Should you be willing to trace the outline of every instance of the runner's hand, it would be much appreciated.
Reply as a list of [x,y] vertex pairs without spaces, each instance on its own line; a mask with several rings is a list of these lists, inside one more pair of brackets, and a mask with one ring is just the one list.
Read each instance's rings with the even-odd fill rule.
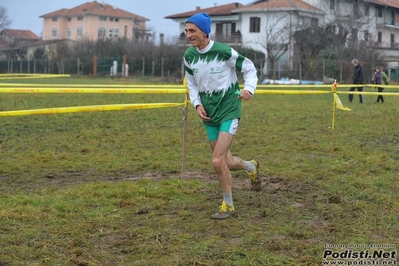
[[198,116],[204,121],[206,122],[210,120],[210,119],[211,118],[207,117],[207,114],[203,106],[201,105],[197,105],[196,108]]
[[245,90],[241,90],[241,94],[236,98],[242,99],[246,101],[249,101],[247,100],[251,99],[252,95],[249,91]]

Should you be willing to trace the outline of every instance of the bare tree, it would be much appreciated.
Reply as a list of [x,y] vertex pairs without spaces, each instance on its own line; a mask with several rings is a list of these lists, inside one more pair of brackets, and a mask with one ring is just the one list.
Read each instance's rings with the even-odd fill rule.
[[69,44],[64,41],[60,42],[59,42],[49,45],[47,50],[47,54],[49,58],[55,62],[58,69],[58,73],[61,74],[65,73],[64,72],[64,60],[69,57],[71,53],[68,45]]
[[84,75],[92,73],[93,69],[93,61],[94,57],[96,54],[96,41],[86,38],[84,38],[73,44],[72,55],[73,56],[78,58],[80,63],[79,68],[82,72]]
[[150,42],[154,42],[156,37],[156,32],[151,28],[139,29],[137,28],[133,30],[133,40],[137,42],[146,42],[146,43]]
[[11,24],[12,20],[8,18],[8,11],[6,7],[0,4],[0,31],[4,29]]
[[278,12],[268,11],[264,10],[264,15],[261,19],[260,29],[261,33],[259,39],[258,37],[257,42],[266,52],[267,59],[270,63],[270,67],[273,72],[273,79],[276,79],[277,62],[279,61],[281,57],[285,55],[289,49],[292,42],[293,28],[294,27],[293,20],[293,16],[292,12]]
[[373,49],[374,44],[373,37],[368,31],[373,20],[372,15],[367,4],[359,5],[359,1],[330,1],[327,3],[322,0],[319,8],[325,11],[325,15],[314,25],[302,21],[294,34],[295,47],[294,48],[294,63],[300,66],[303,74],[309,78],[318,79],[324,74],[342,81],[350,81],[352,71],[350,61],[354,58],[361,60],[365,69],[372,68],[372,62],[381,62],[380,53]]

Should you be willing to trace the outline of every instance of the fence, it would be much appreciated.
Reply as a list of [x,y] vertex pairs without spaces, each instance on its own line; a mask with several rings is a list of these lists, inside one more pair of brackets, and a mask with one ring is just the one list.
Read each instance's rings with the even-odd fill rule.
[[[94,74],[94,58],[69,58],[61,60],[36,59],[32,60],[24,59],[18,60],[12,59],[4,60],[0,60],[0,73],[39,74],[61,74],[82,75],[86,75],[90,76]],[[152,60],[145,57],[127,57],[127,63],[129,67],[128,72],[128,76],[146,76],[169,77],[182,78],[182,58],[170,58],[162,57],[155,60]],[[114,60],[118,62],[118,73],[122,73],[123,56],[117,56],[113,57],[97,57],[97,74],[101,76],[110,76],[110,69],[113,65]]]
[[73,58],[69,59],[64,59],[58,62],[53,60],[43,59],[35,59],[31,60],[27,59],[18,60],[12,59],[4,60],[0,60],[0,73],[8,73],[41,74],[70,74],[75,75],[81,73],[81,67],[78,58]]
[[[304,80],[316,80],[331,83],[331,79],[336,80],[340,83],[350,83],[352,79],[353,68],[350,61],[332,60],[316,60],[306,66],[300,63],[295,63],[291,66],[276,63],[274,69],[265,67],[265,59],[251,58],[258,70],[258,76],[261,83],[265,78],[276,79],[286,78]],[[87,57],[83,58],[67,58],[60,60],[37,59],[31,60],[24,59],[20,60],[11,59],[5,60],[0,60],[0,73],[50,74],[60,74],[83,75],[91,76],[95,73],[94,66],[94,57]],[[128,76],[137,76],[172,77],[180,80],[183,76],[183,66],[181,57],[162,57],[153,59],[143,56],[137,57],[127,56],[126,61],[128,65]],[[112,57],[97,57],[97,74],[101,76],[110,76],[110,70],[115,60],[118,62],[118,73],[122,73],[123,55]],[[375,66],[374,62],[360,62],[365,70],[365,83],[369,83]],[[390,68],[388,72],[391,81],[399,81],[399,68]]]

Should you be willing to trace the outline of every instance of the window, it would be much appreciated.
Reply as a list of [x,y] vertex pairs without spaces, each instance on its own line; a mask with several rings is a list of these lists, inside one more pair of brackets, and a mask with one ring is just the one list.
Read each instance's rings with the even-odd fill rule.
[[66,33],[66,38],[71,38],[71,28],[67,28]]
[[382,16],[382,7],[377,7],[377,16],[381,18]]
[[115,28],[110,28],[108,32],[109,32],[109,38],[118,38],[119,36],[119,29]]
[[138,40],[140,38],[140,34],[138,30],[137,29],[133,29],[133,33],[134,39]]
[[251,17],[250,20],[250,30],[248,31],[253,32],[260,32],[260,18],[258,17]]
[[128,26],[126,24],[124,27],[124,37],[127,37]]
[[83,37],[83,27],[78,27],[77,30],[77,37],[79,38]]
[[55,22],[59,19],[57,17],[53,17],[52,20],[54,22]]
[[232,24],[230,23],[223,23],[222,32],[223,35],[226,36],[231,36],[232,30]]
[[318,25],[318,19],[316,18],[311,18],[311,26],[313,27],[317,27]]
[[119,18],[115,18],[115,22],[118,22],[119,20]]
[[83,20],[83,16],[78,16],[77,19],[78,21],[82,21]]
[[391,25],[395,25],[395,10],[392,10],[391,13]]
[[57,38],[57,28],[52,28],[51,31],[51,37],[53,38]]
[[134,20],[134,24],[137,25],[141,24],[140,23],[140,21],[136,20]]
[[216,26],[216,35],[221,36],[231,36],[235,31],[235,23],[217,23]]
[[390,36],[390,45],[392,49],[395,45],[395,36],[396,35],[392,34]]
[[69,16],[67,20],[70,21],[71,21],[71,18]]
[[106,38],[106,28],[102,27],[100,27],[98,31],[98,37],[99,39]]
[[109,18],[110,21],[114,21],[114,18],[112,17]]
[[107,17],[103,16],[100,16],[99,19],[101,21],[106,21]]
[[378,43],[382,43],[382,32],[378,32]]

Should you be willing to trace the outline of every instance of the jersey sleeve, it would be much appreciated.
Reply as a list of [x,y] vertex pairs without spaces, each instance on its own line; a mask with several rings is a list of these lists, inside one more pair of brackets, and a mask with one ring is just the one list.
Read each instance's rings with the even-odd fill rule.
[[190,100],[193,106],[195,107],[198,105],[202,105],[199,93],[198,86],[198,85],[194,77],[193,72],[185,58],[184,59],[183,58],[184,62],[185,75],[187,86],[189,90],[189,94]]
[[257,75],[257,71],[252,61],[240,54],[238,52],[231,48],[232,51],[231,58],[229,61],[230,63],[235,69],[243,74],[244,82],[244,90],[248,91],[252,94],[254,94],[256,90],[256,86],[258,81]]

